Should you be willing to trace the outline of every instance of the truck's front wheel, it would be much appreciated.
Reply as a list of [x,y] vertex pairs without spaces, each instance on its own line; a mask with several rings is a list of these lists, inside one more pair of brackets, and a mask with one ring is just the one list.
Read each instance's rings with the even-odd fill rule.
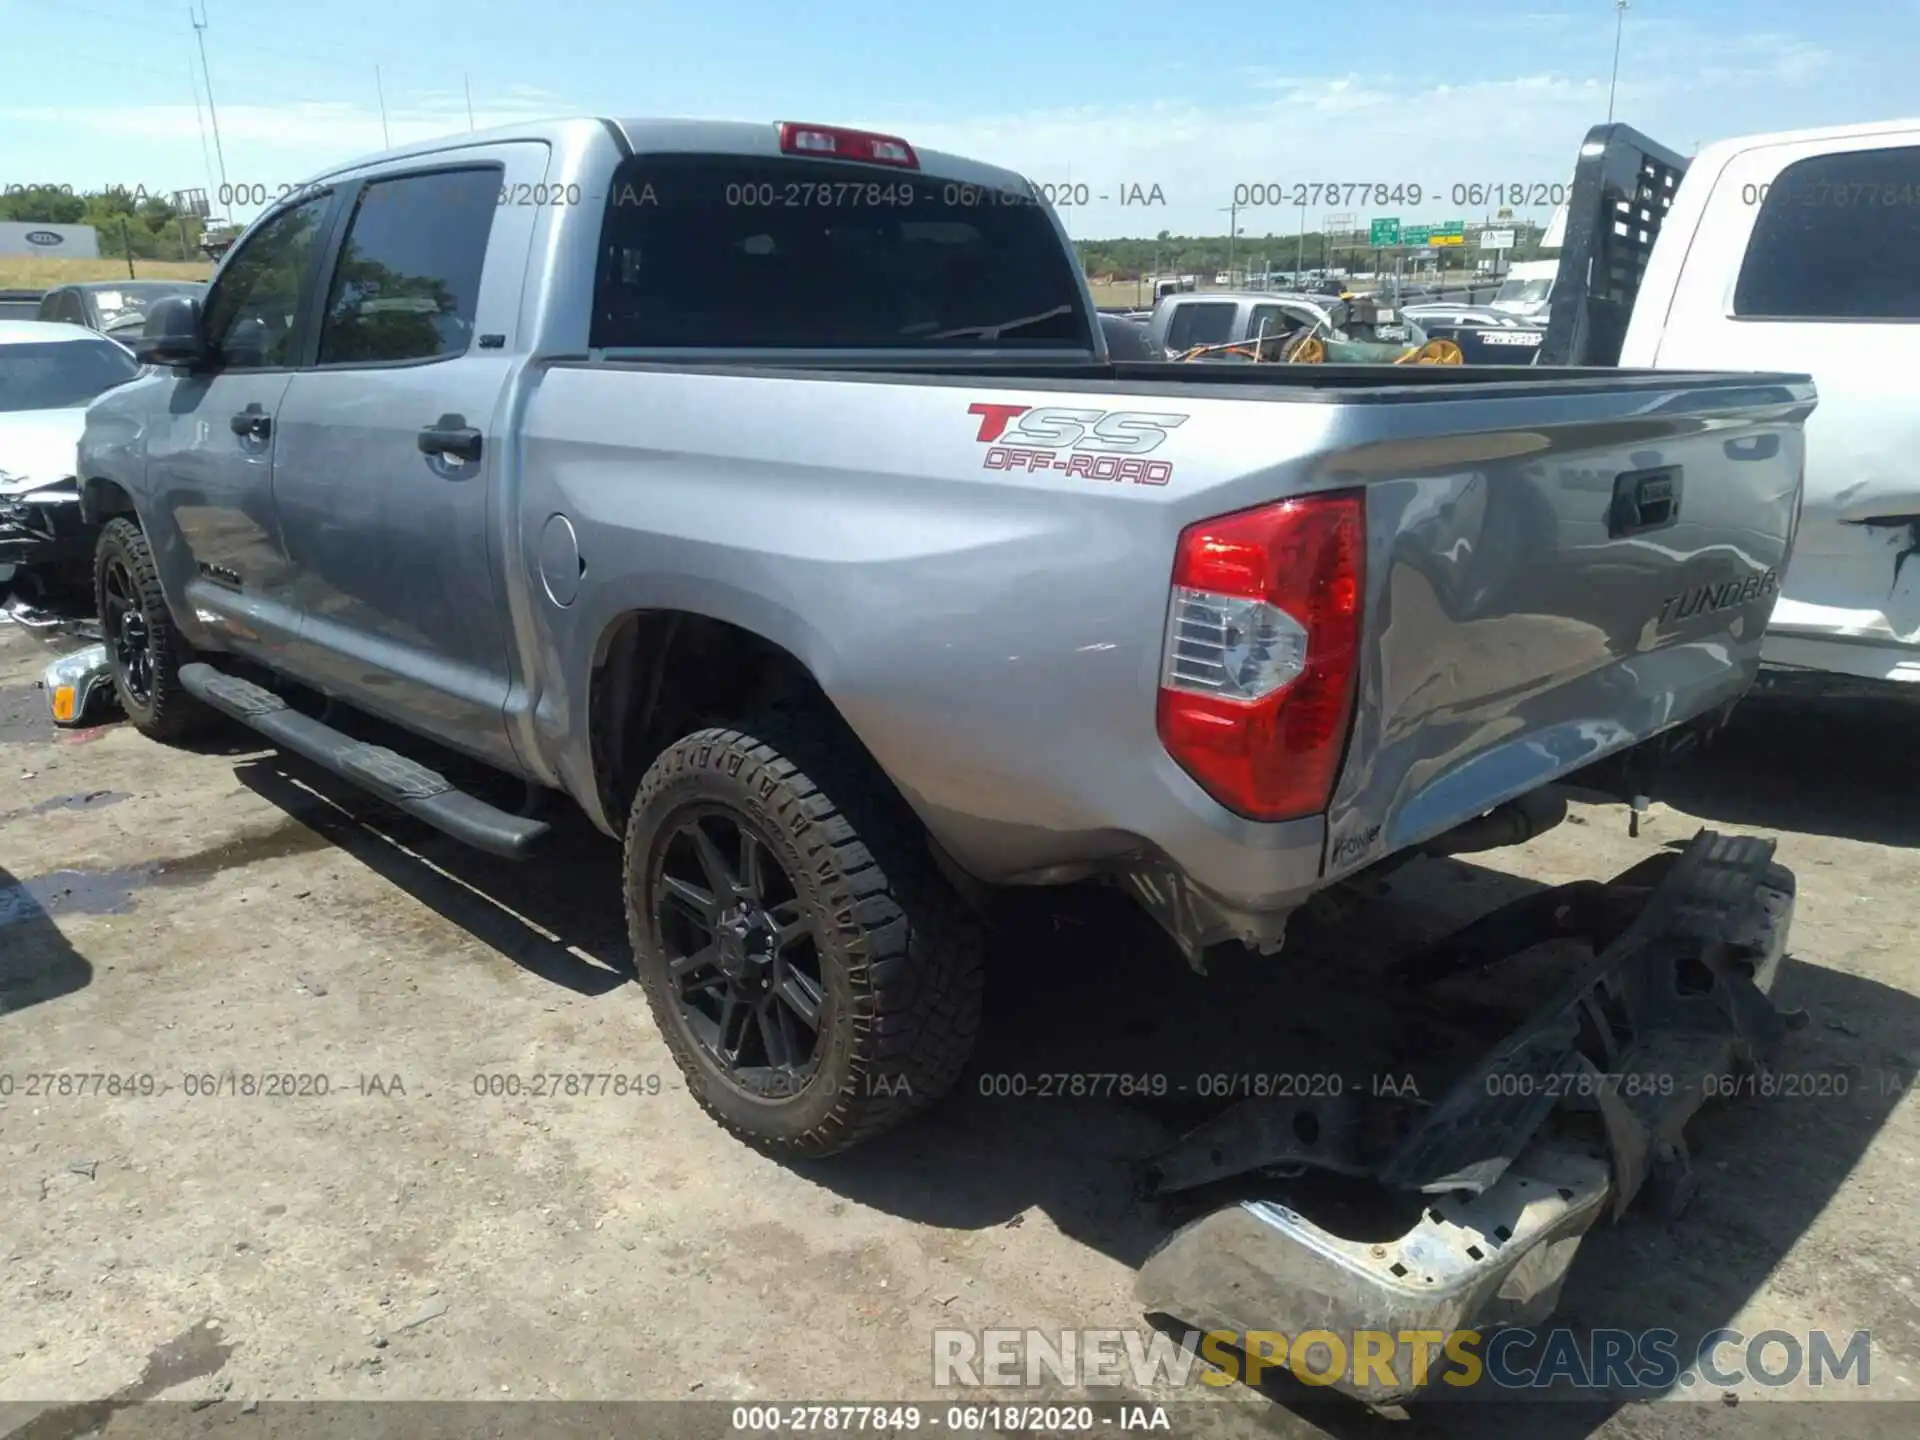
[[805,712],[781,711],[744,731],[709,728],[683,738],[658,756],[640,783],[626,829],[626,907],[638,971],[657,1022],[697,1101],[734,1134],[770,1152],[799,1157],[836,1154],[892,1126],[949,1090],[969,1058],[980,1015],[983,937],[979,923],[933,866],[910,818],[865,755],[832,733],[831,721]]
[[116,697],[136,729],[150,738],[168,743],[186,739],[207,727],[214,716],[180,685],[178,671],[192,656],[172,624],[148,540],[135,521],[123,516],[108,520],[96,545],[94,571],[97,612],[108,651]]

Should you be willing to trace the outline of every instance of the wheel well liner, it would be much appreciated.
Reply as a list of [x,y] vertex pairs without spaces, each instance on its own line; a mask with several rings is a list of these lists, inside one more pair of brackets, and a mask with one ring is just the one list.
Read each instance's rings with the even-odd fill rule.
[[[621,615],[604,630],[594,656],[588,703],[593,775],[603,812],[614,827],[622,825],[640,779],[653,759],[677,738],[705,726],[736,723],[759,706],[814,701],[831,714],[839,713],[804,663],[784,647],[742,627],[690,611],[641,610]],[[849,727],[845,738],[858,744]]]

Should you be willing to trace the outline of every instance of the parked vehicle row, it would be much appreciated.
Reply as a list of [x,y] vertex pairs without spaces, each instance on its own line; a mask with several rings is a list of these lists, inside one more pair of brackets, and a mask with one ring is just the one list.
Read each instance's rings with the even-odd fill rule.
[[39,299],[35,319],[80,325],[119,339],[131,339],[141,334],[148,309],[158,299],[183,296],[203,296],[207,287],[203,281],[131,280],[66,283],[48,290]]

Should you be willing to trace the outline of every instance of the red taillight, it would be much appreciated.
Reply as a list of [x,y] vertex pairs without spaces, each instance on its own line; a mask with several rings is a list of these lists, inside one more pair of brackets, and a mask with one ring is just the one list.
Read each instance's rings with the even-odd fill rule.
[[1364,503],[1360,491],[1300,498],[1195,524],[1183,532],[1178,543],[1158,699],[1158,732],[1167,752],[1218,802],[1246,818],[1273,822],[1322,812],[1327,807],[1350,727],[1357,678],[1364,581]]
[[779,126],[780,147],[783,153],[804,155],[918,169],[918,159],[912,147],[901,138],[838,127],[782,122]]

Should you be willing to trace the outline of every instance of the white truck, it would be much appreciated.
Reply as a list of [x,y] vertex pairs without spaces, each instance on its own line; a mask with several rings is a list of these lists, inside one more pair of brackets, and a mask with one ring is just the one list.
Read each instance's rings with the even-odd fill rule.
[[1516,263],[1510,267],[1490,304],[1490,308],[1518,319],[1542,320],[1546,317],[1559,268],[1559,261],[1551,259]]
[[1690,162],[1619,125],[1596,127],[1582,149],[1539,364],[1690,370],[1739,366],[1788,368],[1813,375],[1821,404],[1808,424],[1804,506],[1795,551],[1763,645],[1763,680],[1769,687],[1920,697],[1920,563],[1920,476],[1912,459],[1920,442],[1920,156],[1920,119],[1738,137],[1707,146]]

